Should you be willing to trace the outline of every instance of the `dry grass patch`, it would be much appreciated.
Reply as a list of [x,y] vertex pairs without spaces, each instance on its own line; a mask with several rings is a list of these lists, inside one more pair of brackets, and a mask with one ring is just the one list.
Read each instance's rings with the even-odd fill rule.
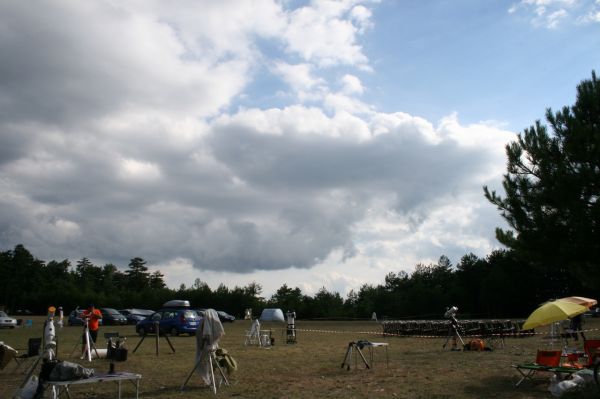
[[[299,320],[296,327],[300,329],[297,345],[286,345],[282,324],[263,324],[262,328],[274,328],[275,345],[268,350],[244,345],[244,331],[250,328],[250,321],[239,321],[224,325],[226,333],[220,344],[238,361],[239,369],[231,377],[231,386],[222,388],[218,393],[218,397],[255,398],[497,398],[549,398],[548,379],[541,379],[539,383],[525,383],[519,388],[513,387],[519,374],[509,365],[532,361],[538,348],[546,347],[547,342],[538,337],[523,339],[507,338],[505,348],[489,352],[454,352],[442,350],[443,338],[385,338],[381,336],[381,326],[374,322],[312,322]],[[195,341],[194,337],[170,337],[177,353],[172,353],[164,338],[160,338],[160,354],[155,356],[154,336],[148,336],[136,353],[130,353],[140,340],[132,326],[115,327],[103,326],[99,338],[99,347],[105,347],[102,332],[116,331],[128,337],[129,356],[127,362],[117,364],[117,370],[136,372],[143,375],[140,398],[184,398],[213,396],[208,389],[202,386],[200,378],[194,375],[183,393],[179,389],[194,365]],[[341,369],[341,365],[349,342],[362,339],[388,343],[389,366],[386,367],[385,350],[380,348],[374,349],[375,363],[373,369],[366,371],[359,358],[356,369],[352,358],[352,370]],[[28,338],[41,336],[43,318],[35,318],[33,327],[10,330],[0,330],[0,341],[19,348],[26,348]],[[59,343],[59,358],[89,365],[78,358],[79,353],[71,354],[80,337],[82,327],[66,327],[58,331]],[[70,388],[73,398],[109,399],[114,397],[117,388],[111,385],[90,384]],[[0,398],[10,398],[23,379],[23,375],[12,373],[14,365],[0,372]],[[99,371],[108,371],[109,363],[105,360],[94,360],[90,366]],[[586,328],[600,328],[600,318],[587,321]],[[124,383],[124,397],[130,397],[134,390]],[[600,332],[591,332],[588,337],[600,337]]]

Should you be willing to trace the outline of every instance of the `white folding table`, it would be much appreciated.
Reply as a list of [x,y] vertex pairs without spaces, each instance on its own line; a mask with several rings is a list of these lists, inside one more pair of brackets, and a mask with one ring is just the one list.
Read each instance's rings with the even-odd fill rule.
[[121,388],[122,381],[128,380],[134,385],[136,394],[135,398],[139,399],[139,382],[142,377],[141,374],[126,372],[117,372],[109,374],[97,374],[89,378],[66,381],[45,381],[45,387],[54,387],[57,389],[52,389],[53,393],[53,399],[57,399],[64,393],[66,393],[68,398],[71,398],[69,387],[75,385],[109,382],[116,382],[118,386],[118,394],[117,398],[121,399]]

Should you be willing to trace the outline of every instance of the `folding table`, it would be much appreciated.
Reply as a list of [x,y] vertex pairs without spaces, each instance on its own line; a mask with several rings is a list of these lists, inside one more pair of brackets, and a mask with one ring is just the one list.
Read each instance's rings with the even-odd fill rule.
[[58,389],[53,389],[53,399],[57,399],[64,393],[66,393],[67,397],[71,398],[69,387],[75,385],[109,382],[116,382],[118,386],[118,394],[117,398],[121,399],[121,383],[126,380],[130,381],[135,387],[136,397],[134,398],[139,399],[139,382],[142,377],[141,374],[126,372],[114,372],[116,373],[107,374],[103,373],[94,375],[93,377],[75,380],[65,381],[45,381],[45,387],[55,387]]

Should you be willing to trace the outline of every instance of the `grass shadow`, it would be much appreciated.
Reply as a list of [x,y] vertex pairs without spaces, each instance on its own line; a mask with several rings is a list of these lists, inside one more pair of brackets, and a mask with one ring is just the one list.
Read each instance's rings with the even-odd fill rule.
[[513,378],[505,376],[499,376],[497,377],[488,377],[477,381],[477,384],[467,384],[464,389],[465,393],[472,397],[504,398],[508,399],[511,398],[548,398],[549,392],[548,393],[549,379],[540,378],[524,381],[518,388],[514,384],[518,381],[519,375]]

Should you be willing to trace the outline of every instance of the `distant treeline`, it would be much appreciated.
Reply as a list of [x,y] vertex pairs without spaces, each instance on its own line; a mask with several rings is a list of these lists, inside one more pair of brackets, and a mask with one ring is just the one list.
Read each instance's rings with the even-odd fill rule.
[[143,258],[133,258],[124,272],[112,264],[97,267],[84,257],[73,266],[69,260],[47,262],[37,259],[22,244],[0,254],[0,304],[13,314],[21,308],[43,315],[49,305],[63,306],[67,311],[91,303],[104,307],[125,308],[133,307],[156,309],[169,299],[188,299],[193,307],[221,309],[242,318],[245,308],[252,308],[255,314],[265,307],[278,307],[284,310],[295,310],[300,318],[370,318],[374,311],[379,317],[396,318],[440,318],[449,305],[459,306],[459,317],[495,318],[500,317],[524,317],[542,302],[551,298],[569,295],[597,296],[595,292],[588,292],[576,281],[550,275],[521,262],[509,251],[495,251],[484,259],[471,254],[463,256],[456,266],[445,256],[441,256],[437,264],[418,264],[410,275],[404,272],[389,273],[380,285],[364,285],[357,291],[351,291],[345,299],[338,293],[322,288],[313,296],[304,294],[298,287],[292,288],[285,283],[269,299],[261,297],[262,287],[257,281],[244,286],[230,288],[222,284],[214,290],[197,278],[190,286],[182,285],[177,289],[167,288],[161,272],[150,273]]

